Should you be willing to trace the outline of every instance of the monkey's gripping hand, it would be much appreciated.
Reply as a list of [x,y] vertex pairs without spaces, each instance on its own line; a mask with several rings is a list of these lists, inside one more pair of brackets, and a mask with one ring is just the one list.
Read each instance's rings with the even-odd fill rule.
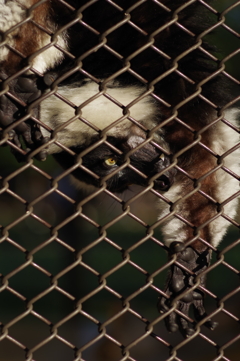
[[[175,297],[194,286],[194,276],[189,273],[175,264],[173,264],[168,277],[165,292],[169,297],[167,300],[164,296],[159,298],[158,305],[159,312],[163,313],[169,310],[172,306],[171,304]],[[201,253],[189,246],[189,247],[184,248],[184,244],[177,242],[173,242],[170,246],[170,252],[173,254],[177,254],[177,262],[197,275],[204,271],[209,266],[210,260],[210,254],[208,249]],[[196,321],[200,321],[207,316],[203,302],[204,294],[200,289],[196,288],[194,290],[186,293],[181,299],[177,301],[177,309],[187,316],[191,305],[193,306],[194,313]],[[190,337],[195,331],[192,325],[184,318],[174,312],[173,312],[164,319],[167,328],[169,332],[175,332],[178,328],[184,337]],[[205,326],[212,330],[217,326],[217,323],[212,321],[210,319],[205,322]],[[204,287],[206,278],[204,274],[200,279],[200,285]]]
[[[8,83],[10,91],[0,96],[0,126],[2,130],[0,135],[2,135],[4,129],[12,125],[15,125],[8,133],[9,138],[13,144],[22,149],[21,136],[26,146],[25,152],[27,153],[36,149],[40,146],[46,143],[47,139],[43,137],[39,125],[33,120],[31,116],[36,117],[38,117],[38,107],[33,108],[30,116],[27,116],[27,106],[40,97],[42,91],[39,87],[39,83],[38,78],[34,75],[22,75]],[[44,149],[39,152],[35,157],[39,160],[44,160],[48,152]],[[13,148],[11,149],[18,161],[24,160],[23,155]],[[3,80],[8,77],[1,71],[0,78]]]

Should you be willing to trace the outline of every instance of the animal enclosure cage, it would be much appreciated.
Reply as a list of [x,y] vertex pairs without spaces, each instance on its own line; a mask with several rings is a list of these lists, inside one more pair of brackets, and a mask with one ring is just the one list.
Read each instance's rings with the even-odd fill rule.
[[[9,3],[19,5],[25,15],[1,33],[0,55],[7,51],[22,60],[22,67],[8,76],[1,77],[1,96],[7,96],[21,111],[17,112],[13,123],[1,128],[1,161],[0,224],[1,228],[0,261],[1,286],[0,291],[0,361],[125,361],[238,361],[240,357],[239,306],[239,255],[240,250],[239,227],[240,215],[229,217],[223,208],[239,196],[239,191],[229,196],[227,183],[225,200],[219,205],[212,195],[201,189],[201,184],[177,164],[177,157],[198,144],[217,159],[216,167],[208,173],[213,173],[220,168],[232,178],[239,180],[239,175],[224,165],[223,159],[237,151],[239,144],[229,149],[220,157],[200,141],[206,126],[196,131],[179,119],[177,111],[196,97],[218,111],[218,121],[237,134],[238,127],[223,117],[228,108],[239,106],[240,60],[239,36],[240,1],[221,0],[211,3],[200,0],[182,2],[173,12],[164,1],[154,0],[129,1],[129,7],[122,9],[120,0],[94,0],[81,2],[57,0],[52,3],[60,5],[65,18],[64,25],[54,31],[34,18],[34,11],[50,1],[44,0],[29,2],[21,1],[0,1],[0,9]],[[119,172],[127,166],[139,176],[149,180],[146,186],[131,186],[125,193],[117,194],[109,190],[106,176],[98,188],[93,188],[87,193],[75,188],[69,176],[77,168],[83,169],[90,177],[97,178],[96,174],[82,165],[82,158],[96,148],[96,144],[89,144],[72,165],[63,170],[50,154],[43,163],[36,157],[40,150],[54,144],[72,156],[76,155],[72,149],[58,139],[57,133],[74,119],[66,119],[67,124],[55,130],[43,124],[39,110],[46,98],[53,94],[63,104],[74,110],[74,118],[100,134],[98,145],[103,144],[112,124],[101,131],[81,116],[81,110],[102,95],[120,111],[119,118],[136,123],[127,104],[124,108],[105,88],[106,83],[87,67],[88,60],[102,49],[109,57],[106,68],[115,62],[121,67],[108,73],[108,82],[112,82],[125,72],[138,82],[143,83],[153,100],[172,111],[165,123],[175,118],[195,140],[172,158],[171,167],[193,181],[193,191],[175,202],[154,188],[154,178],[132,166],[129,153]],[[231,226],[219,247],[208,245],[212,251],[211,265],[206,271],[208,279],[207,287],[199,286],[204,293],[207,312],[219,325],[214,331],[210,331],[199,322],[195,322],[193,313],[182,316],[194,325],[195,333],[184,339],[179,332],[169,334],[165,327],[166,314],[159,313],[156,306],[158,298],[165,295],[165,280],[169,267],[177,261],[174,253],[168,257],[169,248],[163,242],[160,226],[170,217],[191,227],[197,232],[207,224],[196,227],[178,213],[178,203],[195,193],[199,193],[217,206],[217,216],[227,221]],[[154,86],[173,72],[191,86],[194,82],[177,66],[194,49],[200,49],[208,59],[217,63],[217,69],[196,87],[192,94],[174,106],[154,93]],[[155,45],[154,38],[173,25],[193,39],[193,45],[171,60],[171,67],[149,82],[130,65],[147,48],[169,62],[169,55]],[[45,80],[45,88],[33,101],[36,112],[11,90],[11,84],[25,74],[43,79],[44,73],[34,68],[33,61],[51,48],[62,54],[64,66],[58,64]],[[14,142],[8,134],[24,121],[41,125],[52,134],[48,142],[28,151],[22,140]],[[169,22],[150,35],[134,21],[133,12],[147,2],[171,16]],[[24,55],[8,38],[26,24],[48,36],[49,40],[29,56]],[[72,80],[68,81],[76,72],[96,85],[96,96],[91,95],[81,104],[75,103],[58,93],[59,84],[64,81],[71,88]],[[148,40],[140,48],[134,49],[129,56],[124,56],[109,45],[108,38],[126,24],[138,35]],[[217,74],[222,74],[233,86],[231,101],[221,108],[202,94],[202,90]],[[212,20],[210,27],[197,36],[178,19],[180,13],[197,2]],[[79,50],[77,55],[57,41],[59,37],[77,24],[89,33],[89,38],[84,39],[87,45],[93,35],[97,44]],[[103,12],[114,10],[119,16],[118,22],[101,32],[93,26],[89,17],[85,20],[85,14],[100,3]],[[154,205],[156,201],[168,204],[168,213],[159,217]],[[216,47],[206,50],[202,44],[209,36]],[[169,313],[182,314],[174,301]],[[131,102],[131,107],[139,102],[139,93]],[[147,141],[154,141],[152,133]]]

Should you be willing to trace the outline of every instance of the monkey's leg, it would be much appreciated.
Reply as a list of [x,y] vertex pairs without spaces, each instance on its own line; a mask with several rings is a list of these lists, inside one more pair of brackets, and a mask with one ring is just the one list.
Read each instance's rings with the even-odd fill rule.
[[[163,313],[167,311],[171,306],[171,304],[175,297],[188,290],[194,285],[194,277],[192,273],[197,275],[204,271],[209,266],[210,260],[210,253],[208,249],[204,250],[203,252],[199,252],[190,246],[185,248],[183,243],[173,242],[170,246],[170,252],[177,255],[177,264],[174,263],[171,267],[165,291],[169,298],[162,297],[159,299],[158,306],[160,312]],[[193,305],[195,317],[198,322],[207,316],[204,305],[204,293],[199,289],[197,288],[193,291],[187,292],[184,296],[177,301],[177,309],[187,316],[188,314],[190,306]],[[184,318],[174,312],[164,319],[167,328],[171,333],[179,329],[184,336],[189,337],[194,331],[193,326]],[[212,321],[210,319],[204,324],[212,330],[217,326],[217,323]],[[205,274],[200,279],[200,285],[205,287]],[[189,272],[185,270],[187,268]]]

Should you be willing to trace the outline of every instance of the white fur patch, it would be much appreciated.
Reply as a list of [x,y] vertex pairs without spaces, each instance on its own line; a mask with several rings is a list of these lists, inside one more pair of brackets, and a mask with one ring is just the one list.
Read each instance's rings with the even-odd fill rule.
[[[24,20],[25,16],[25,10],[18,4],[14,1],[10,1],[0,0],[0,30],[1,32],[5,32],[9,30],[14,26],[23,20]],[[0,61],[2,61],[6,60],[7,56],[8,56],[9,50],[6,46],[2,46],[1,48],[0,46]],[[13,37],[17,34],[18,30],[17,29],[7,35],[7,41],[10,46],[14,46],[14,42]],[[2,39],[1,34],[0,36],[0,42]]]
[[[117,134],[123,136],[128,135],[129,129],[133,123],[123,115],[123,110],[121,106],[116,104],[98,91],[98,84],[89,81],[84,85],[76,87],[65,87],[59,88],[58,93],[65,97],[82,110],[81,118],[86,120],[95,127],[95,131],[91,126],[86,124],[78,117],[74,121],[69,124],[64,125],[68,120],[74,118],[75,114],[75,109],[61,100],[55,94],[49,97],[41,103],[41,120],[53,129],[58,130],[57,135],[58,141],[67,146],[74,146],[83,144],[87,145],[93,136],[98,134],[97,130],[102,130],[109,126],[121,118],[120,123],[114,125],[107,131],[107,135],[112,136]],[[155,125],[155,116],[157,111],[156,106],[150,97],[145,97],[129,108],[130,116],[141,123],[146,124],[149,130]],[[144,91],[136,86],[131,86],[123,88],[111,84],[106,93],[125,107],[142,94]],[[50,146],[50,153],[62,151],[55,145]],[[45,136],[49,135],[46,130],[42,130]],[[90,99],[92,101],[84,103]]]
[[[44,50],[43,48],[51,43],[51,38],[48,34],[44,33],[43,34],[42,30],[39,39],[38,49],[42,49],[40,54],[35,57],[33,61],[33,68],[37,70],[42,73],[60,63],[62,60],[64,56],[63,52],[59,50],[53,45],[51,47]],[[63,49],[67,49],[67,44],[65,38],[65,33],[62,33],[64,34],[58,36],[57,43],[57,45],[61,46]]]
[[[50,44],[51,42],[51,37],[46,33],[42,30],[37,28],[38,30],[38,34],[37,38],[33,39],[38,41],[36,51],[42,49],[41,54],[39,54],[33,59],[32,66],[38,71],[42,73],[59,63],[60,63],[63,58],[63,53],[59,50],[53,45],[47,49],[43,49],[42,48]],[[14,26],[22,21],[26,18],[26,8],[29,8],[32,4],[32,2],[27,0],[21,0],[20,2],[24,7],[22,7],[14,1],[10,1],[0,0],[0,31],[5,32],[9,30]],[[17,36],[20,26],[13,31],[10,32],[7,37],[7,41],[8,45],[14,48],[15,44],[15,39],[13,39]],[[63,33],[59,35],[57,40],[57,44],[66,50],[67,45],[66,36],[64,31]],[[9,52],[9,48],[3,45],[0,49],[0,62],[7,60]],[[23,47],[24,45],[24,38],[23,40]],[[1,41],[1,35],[0,38]]]
[[[186,233],[185,224],[175,216],[171,216],[168,220],[163,223],[162,228],[164,243],[169,247],[170,244],[175,241],[182,242],[186,241],[187,236]],[[178,184],[174,184],[169,191],[164,194],[169,200],[173,203],[180,199],[183,193],[182,185]],[[162,200],[158,202],[157,207],[160,212],[159,220],[162,219],[170,213],[170,205]],[[189,212],[185,208],[183,202],[178,204],[176,208],[177,213],[182,214],[184,211],[184,215],[187,216]]]
[[21,6],[14,1],[10,1],[0,0],[0,30],[3,32],[7,31],[12,27],[23,20],[25,16],[25,12]]
[[[218,155],[222,156],[230,149],[237,144],[239,145],[238,149],[235,150],[226,156],[223,161],[223,166],[234,172],[239,178],[240,174],[240,152],[239,134],[223,122],[218,122],[216,128],[215,135],[215,139],[213,139],[212,148]],[[215,172],[218,185],[214,197],[220,204],[239,191],[239,181],[226,171],[223,168]],[[225,234],[230,223],[224,218],[220,216],[214,221],[210,223],[210,231],[212,239],[212,243],[216,248]],[[238,202],[238,198],[235,198],[224,205],[224,214],[228,215],[229,217],[234,218],[236,214]],[[234,125],[237,126],[237,115],[239,118],[240,112],[238,108],[227,110],[224,117]]]

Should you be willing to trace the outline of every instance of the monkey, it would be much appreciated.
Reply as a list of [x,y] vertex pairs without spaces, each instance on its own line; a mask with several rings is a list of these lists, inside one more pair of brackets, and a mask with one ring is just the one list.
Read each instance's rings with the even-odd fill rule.
[[[22,149],[21,136],[25,143],[27,156],[33,154],[44,160],[47,153],[52,154],[64,169],[69,170],[79,187],[101,187],[105,181],[109,191],[122,192],[132,184],[153,188],[162,193],[168,201],[158,200],[157,207],[161,221],[164,241],[171,257],[175,257],[170,270],[164,293],[158,299],[158,310],[163,315],[167,329],[171,332],[178,330],[187,338],[195,332],[194,326],[186,320],[192,305],[196,321],[204,321],[204,325],[213,331],[217,324],[209,318],[204,306],[204,288],[211,257],[211,250],[219,245],[229,225],[228,219],[236,216],[239,172],[239,152],[237,126],[239,110],[231,106],[235,101],[232,90],[233,84],[222,71],[217,60],[212,54],[215,50],[202,38],[216,22],[209,14],[210,1],[203,2],[176,0],[153,1],[117,0],[113,3],[105,1],[70,0],[63,3],[56,0],[40,3],[36,0],[22,0],[17,2],[9,1],[0,4],[4,11],[0,23],[0,29],[5,36],[1,52],[0,76],[2,80],[3,90],[0,102],[0,125],[12,144]],[[167,313],[174,303],[181,316],[175,312]]]

